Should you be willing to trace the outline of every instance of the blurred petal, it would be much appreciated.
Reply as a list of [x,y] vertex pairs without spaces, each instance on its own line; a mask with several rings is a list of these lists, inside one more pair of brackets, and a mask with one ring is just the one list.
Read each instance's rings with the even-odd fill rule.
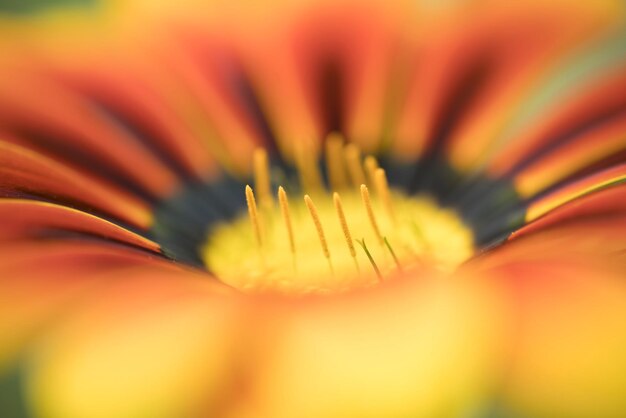
[[509,356],[500,391],[504,409],[514,411],[522,416],[555,417],[622,416],[626,410],[626,361],[623,355],[626,349],[626,284],[623,279],[626,268],[626,212],[624,208],[626,189],[623,185],[617,185],[578,198],[545,215],[516,234],[507,243],[469,263],[467,267],[476,274],[497,276],[501,283],[509,288],[510,332]]
[[[517,190],[524,196],[531,196],[566,178],[571,175],[605,160],[614,156],[618,156],[626,150],[626,111],[621,116],[608,121],[589,131],[585,131],[575,136],[567,146],[558,148],[533,164],[517,175],[515,181]],[[596,165],[595,169],[602,168]]]
[[394,280],[370,291],[328,299],[294,301],[279,311],[267,350],[271,355],[258,364],[262,372],[252,388],[247,390],[252,401],[234,416],[311,417],[450,416],[457,416],[463,411],[481,407],[491,386],[495,363],[492,358],[498,351],[497,337],[501,320],[496,291],[481,280],[462,278],[421,277]]
[[0,231],[0,241],[32,237],[61,236],[66,235],[70,236],[77,234],[119,242],[157,253],[159,252],[158,244],[119,226],[90,214],[66,207],[43,202],[15,199],[1,199],[0,204],[0,217],[5,223]]
[[[492,159],[489,169],[493,175],[515,175],[560,147],[565,147],[580,134],[600,128],[606,123],[619,118],[624,119],[626,100],[621,92],[626,88],[626,79],[623,74],[626,63],[625,33],[620,33],[612,44],[595,46],[603,54],[599,57],[588,54],[581,54],[581,59],[592,60],[591,64],[583,62],[565,67],[576,73],[568,77],[553,75],[551,79],[556,87],[546,87],[536,99],[548,102],[533,105],[540,109],[535,110],[533,119],[511,124],[518,129],[514,137],[506,136],[502,139],[503,145]],[[572,161],[574,169],[577,161]],[[601,62],[596,64],[594,60]]]
[[237,346],[242,311],[227,289],[193,274],[172,273],[166,270],[143,268],[115,272],[111,275],[103,274],[101,286],[82,301],[75,304],[74,312],[56,326],[49,326],[46,333],[34,346],[24,365],[27,395],[38,417],[119,417],[194,416],[200,408],[217,408],[233,377],[234,358],[239,352]]
[[626,410],[626,360],[623,354],[626,350],[626,290],[623,274],[625,265],[621,263],[621,269],[610,270],[597,263],[587,263],[572,259],[560,259],[528,264],[520,263],[509,267],[505,274],[511,277],[513,298],[520,317],[516,326],[517,335],[512,342],[510,365],[502,391],[509,404],[526,416],[545,417],[583,417],[596,416],[615,417],[622,416]]
[[15,68],[11,71],[7,70],[10,75],[0,76],[0,126],[4,131],[15,134],[7,140],[15,140],[47,155],[51,155],[62,161],[102,173],[110,178],[115,179],[124,187],[128,186],[151,197],[168,195],[177,182],[175,174],[162,163],[139,138],[120,125],[112,121],[90,100],[49,77],[22,72],[17,77]]
[[541,197],[529,206],[526,213],[526,221],[529,222],[534,220],[552,210],[570,201],[603,188],[622,183],[626,180],[626,165],[620,165],[585,177],[572,183],[557,189],[551,193]]
[[[594,233],[603,233],[610,234],[610,239],[603,239],[604,243],[613,246],[618,250],[622,247],[626,248],[626,193],[626,185],[618,184],[574,199],[538,218],[513,233],[509,239],[517,239],[526,235],[566,227],[586,229]],[[560,250],[566,251],[571,247],[565,247]],[[592,237],[587,236],[585,241]],[[574,240],[573,245],[578,244]],[[603,252],[608,248],[602,248]]]
[[134,56],[119,63],[111,63],[109,59],[99,58],[105,62],[90,63],[80,70],[70,69],[61,69],[59,77],[66,83],[76,88],[83,94],[89,97],[113,120],[119,123],[148,144],[153,152],[168,166],[183,177],[203,178],[214,164],[212,154],[200,132],[194,131],[193,126],[181,117],[183,105],[174,93],[178,87],[167,70],[167,66],[160,60],[143,56]]
[[63,314],[71,312],[73,301],[92,292],[96,293],[104,272],[120,271],[124,267],[141,265],[175,269],[168,261],[144,251],[135,250],[114,243],[67,239],[65,240],[29,240],[5,242],[0,244],[0,319],[0,372],[10,365],[24,345],[29,343],[34,335]]
[[152,216],[146,204],[134,197],[114,188],[100,180],[66,166],[33,151],[10,143],[0,142],[0,190],[3,195],[19,197],[24,193],[30,195],[41,196],[57,202],[64,200],[83,207],[111,215],[131,225],[147,229],[152,221]]

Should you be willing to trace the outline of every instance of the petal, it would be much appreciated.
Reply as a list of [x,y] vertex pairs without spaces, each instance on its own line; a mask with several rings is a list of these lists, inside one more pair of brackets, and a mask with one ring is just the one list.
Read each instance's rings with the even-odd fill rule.
[[67,201],[86,209],[90,209],[109,214],[131,225],[147,229],[152,221],[152,216],[146,204],[134,197],[112,187],[106,183],[83,172],[77,171],[40,154],[14,144],[0,142],[0,189],[4,195],[14,195],[19,196],[24,193],[39,196],[43,196],[53,201]]
[[[34,74],[9,67],[3,70],[0,79],[0,124],[2,130],[13,134],[8,140],[14,140],[44,154],[53,156],[68,163],[117,180],[122,187],[129,186],[131,190],[141,192],[151,197],[164,196],[170,193],[178,182],[175,174],[134,135],[119,124],[112,121],[88,98],[55,80],[52,74]],[[37,68],[41,63],[25,62],[20,64]]]
[[[509,132],[500,140],[501,144],[488,169],[493,176],[511,176],[524,175],[524,171],[559,149],[568,147],[570,141],[576,141],[579,135],[601,128],[608,122],[618,119],[623,119],[626,100],[621,93],[626,87],[626,78],[624,74],[626,59],[622,34],[613,41],[594,46],[596,50],[581,54],[580,62],[569,63],[559,74],[552,77],[552,84],[541,89],[534,102],[525,105],[530,108],[536,108],[532,116],[523,117],[511,124],[515,128],[513,132]],[[575,159],[571,161],[573,170],[582,164]],[[530,193],[531,185],[526,185],[521,190],[526,193]],[[560,179],[558,170],[553,177],[553,181]],[[572,74],[568,78],[562,74],[567,71]],[[548,183],[550,176],[544,182]],[[538,189],[540,184],[533,187]],[[600,146],[597,152],[604,147]]]
[[624,265],[621,270],[611,271],[596,265],[587,266],[583,263],[567,260],[536,265],[511,272],[524,275],[526,282],[515,288],[516,300],[520,306],[519,338],[514,341],[509,378],[503,392],[511,404],[529,416],[560,416],[577,417],[600,416],[623,416],[626,410],[626,361],[623,354],[626,350],[626,286],[623,279]]
[[28,240],[17,242],[0,243],[0,318],[0,372],[9,367],[19,353],[37,333],[42,331],[51,322],[55,321],[61,314],[71,310],[73,301],[95,290],[100,283],[102,272],[116,271],[122,268],[140,265],[174,269],[176,267],[164,259],[143,251],[131,249],[111,242],[99,242],[80,240],[71,241],[65,240]]
[[73,86],[99,104],[111,118],[119,122],[140,137],[166,163],[182,175],[201,179],[214,165],[210,150],[205,142],[202,133],[194,130],[181,116],[183,107],[176,95],[171,91],[176,91],[176,82],[165,68],[161,72],[154,69],[165,66],[161,61],[152,57],[139,56],[134,61],[126,60],[121,63],[112,63],[104,56],[101,63],[93,64],[84,69],[63,73],[61,77],[64,81]]
[[500,318],[495,290],[479,280],[452,279],[428,276],[391,281],[373,290],[352,295],[320,300],[303,300],[285,304],[270,300],[272,306],[278,306],[277,316],[264,332],[270,336],[265,346],[267,354],[258,364],[257,378],[252,387],[247,386],[246,397],[249,401],[238,412],[242,416],[303,417],[457,416],[462,411],[480,407],[491,384]]
[[513,415],[540,417],[556,417],[623,416],[626,411],[626,361],[623,354],[626,349],[626,284],[623,279],[626,268],[626,212],[624,208],[626,186],[615,186],[575,200],[551,212],[517,233],[506,243],[471,262],[465,268],[474,269],[472,274],[496,276],[508,291],[510,341],[508,359],[500,392],[504,410],[513,410]]
[[[521,4],[517,8],[506,6],[506,12],[492,6],[492,20],[464,32],[469,32],[470,46],[473,50],[466,62],[468,72],[472,70],[471,65],[478,66],[464,93],[475,96],[458,99],[459,105],[464,105],[458,126],[454,126],[447,146],[452,166],[466,173],[479,168],[489,161],[502,145],[509,145],[507,135],[511,127],[517,127],[517,119],[527,111],[528,104],[549,90],[546,85],[557,84],[565,78],[562,72],[580,69],[582,64],[567,62],[572,54],[580,54],[584,59],[591,55],[590,51],[577,51],[573,46],[582,43],[595,44],[594,48],[601,50],[606,49],[605,37],[622,22],[611,11],[611,7],[597,8],[593,5],[579,3],[566,8],[561,5],[543,2],[541,6]],[[496,157],[507,162],[520,157],[520,151]],[[553,67],[566,60],[567,67],[554,71]],[[562,105],[552,102],[553,109],[559,109]],[[525,134],[530,128],[526,123],[523,127]],[[581,85],[588,80],[578,81]],[[555,94],[553,100],[560,98]],[[465,104],[471,99],[470,105]]]
[[515,187],[523,197],[532,196],[554,184],[565,179],[569,176],[613,156],[618,156],[626,150],[626,111],[619,116],[601,124],[593,129],[574,136],[568,144],[553,151],[529,166],[515,177]]
[[71,235],[77,233],[118,242],[141,248],[158,253],[160,249],[157,244],[143,237],[110,222],[84,212],[58,205],[42,202],[17,199],[1,199],[0,204],[0,217],[3,221],[3,226],[0,230],[0,241],[30,237],[44,237],[48,234]]
[[604,240],[618,248],[622,245],[626,246],[626,238],[618,239],[626,236],[625,224],[626,216],[626,185],[618,184],[610,187],[593,192],[574,199],[550,211],[511,234],[510,240],[521,238],[527,235],[552,229],[570,226],[581,229],[586,229],[590,232],[610,234],[613,238]]
[[528,208],[526,214],[526,221],[529,222],[534,220],[554,209],[572,200],[603,188],[623,183],[626,178],[626,165],[622,164],[585,177],[570,184],[564,186],[534,201]]
[[31,354],[24,359],[23,368],[27,397],[37,417],[117,417],[122,418],[195,416],[200,408],[218,409],[223,388],[229,385],[234,375],[234,358],[239,351],[236,346],[242,309],[228,290],[193,273],[183,274],[148,268],[139,268],[102,275],[102,286],[75,305],[74,313],[55,326],[49,326],[45,335],[31,347]]
[[508,361],[500,391],[505,410],[512,410],[514,415],[541,417],[588,417],[593,416],[614,417],[623,416],[626,411],[626,361],[623,354],[626,349],[626,285],[622,279],[626,264],[622,261],[618,267],[609,267],[601,261],[579,255],[575,258],[561,255],[553,248],[552,255],[541,257],[531,250],[532,256],[526,259],[521,253],[488,273],[499,275],[504,285],[510,288],[510,315],[514,319],[510,325],[511,335]]

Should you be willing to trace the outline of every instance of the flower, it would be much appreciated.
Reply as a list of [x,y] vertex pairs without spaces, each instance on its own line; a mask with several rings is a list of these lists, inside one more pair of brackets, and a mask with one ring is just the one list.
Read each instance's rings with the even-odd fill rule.
[[624,281],[626,241],[626,76],[625,9],[620,0],[580,3],[528,1],[513,5],[493,1],[291,2],[227,4],[101,1],[0,3],[0,220],[0,410],[7,416],[78,418],[216,416],[242,417],[623,416],[626,412],[626,285]]

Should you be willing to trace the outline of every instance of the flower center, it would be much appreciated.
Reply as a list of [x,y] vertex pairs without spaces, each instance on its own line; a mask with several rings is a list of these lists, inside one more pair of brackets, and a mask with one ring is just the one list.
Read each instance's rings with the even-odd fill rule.
[[340,292],[355,288],[371,286],[393,277],[396,273],[425,268],[453,269],[473,253],[472,233],[454,212],[440,207],[426,196],[413,197],[389,188],[385,173],[373,157],[367,157],[363,165],[358,148],[350,144],[344,147],[339,137],[327,140],[326,163],[331,192],[322,187],[315,159],[295,158],[301,186],[307,193],[296,197],[280,185],[275,196],[270,191],[270,173],[265,150],[257,150],[254,156],[255,190],[246,185],[245,193],[248,211],[229,223],[220,225],[212,230],[203,250],[205,264],[222,281],[244,292],[273,291],[299,294]]

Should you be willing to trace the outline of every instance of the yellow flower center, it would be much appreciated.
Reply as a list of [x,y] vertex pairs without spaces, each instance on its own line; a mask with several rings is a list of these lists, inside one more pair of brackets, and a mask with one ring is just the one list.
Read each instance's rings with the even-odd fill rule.
[[451,270],[473,254],[473,234],[452,210],[442,208],[425,196],[411,197],[401,192],[389,189],[384,171],[372,157],[367,157],[362,165],[359,149],[352,145],[343,146],[339,140],[331,138],[327,143],[326,162],[330,186],[335,192],[328,192],[321,185],[314,161],[296,158],[301,186],[309,193],[298,197],[289,196],[283,187],[279,187],[275,196],[270,192],[269,169],[265,152],[259,149],[254,155],[255,191],[248,185],[245,191],[248,211],[229,223],[220,225],[212,230],[203,250],[206,265],[222,281],[245,292],[274,291],[299,294],[340,292],[355,288],[375,285],[399,273],[428,268]]

